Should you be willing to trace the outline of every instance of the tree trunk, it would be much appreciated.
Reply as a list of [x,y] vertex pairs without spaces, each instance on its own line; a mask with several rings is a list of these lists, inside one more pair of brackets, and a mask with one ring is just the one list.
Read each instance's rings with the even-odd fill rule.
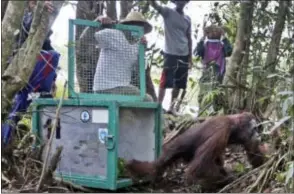
[[[92,92],[93,80],[98,59],[100,53],[100,49],[96,48],[94,42],[94,38],[95,28],[91,27],[86,30],[87,26],[76,25],[76,30],[75,38],[76,42],[76,71],[77,79],[79,86],[80,92],[86,92],[84,93]],[[95,20],[98,16],[103,14],[104,6],[103,1],[78,1],[76,12],[76,18],[80,19],[91,20]],[[83,36],[81,37],[82,32]]]
[[[250,37],[251,31],[249,32],[248,26],[250,27],[252,26],[252,22],[254,5],[254,1],[243,1],[241,2],[240,11],[240,18],[238,22],[238,26],[236,39],[234,45],[232,56],[230,58],[228,63],[225,77],[224,82],[227,85],[235,85],[234,83],[238,82],[238,74],[240,74],[241,65],[245,65],[242,62],[244,55],[245,52],[249,45],[248,44],[250,41]],[[235,100],[237,100],[238,96],[238,92],[234,91],[229,92],[236,92],[235,95],[229,95],[228,98],[229,106],[231,109],[235,109]]]
[[[2,22],[2,33],[1,44],[2,50],[1,67],[2,75],[4,72],[9,65],[7,62],[8,59],[12,53],[13,49],[14,39],[14,34],[20,29],[23,15],[24,15],[24,11],[26,6],[26,1],[9,1],[5,15]],[[1,8],[4,3],[3,1],[2,1],[1,4]]]
[[[275,73],[276,67],[278,63],[278,57],[282,33],[284,29],[285,25],[286,17],[288,13],[290,5],[290,1],[280,1],[277,16],[274,27],[269,46],[268,45],[268,50],[265,62],[265,69],[268,69],[268,73],[271,74]],[[274,77],[270,79],[266,85],[266,88],[261,88],[262,91],[259,93],[265,96],[270,95],[275,87],[276,85],[276,80]],[[262,111],[266,111],[267,108],[270,103],[270,99],[266,99],[262,108]],[[261,97],[260,95],[258,98]]]
[[[109,0],[107,2],[107,16],[114,20],[117,20],[117,14],[116,5],[117,1]],[[125,1],[120,1],[123,2]]]
[[[250,39],[251,39],[253,25],[252,20],[253,22],[253,15],[254,9],[252,6],[252,9],[248,9],[248,15],[247,20],[252,22],[248,22],[248,26],[245,30],[244,45],[244,56],[243,54],[241,65],[239,66],[239,70],[237,76],[237,80],[241,85],[246,86],[247,84],[247,70],[249,65],[250,51],[250,47],[251,43]],[[236,104],[236,108],[237,110],[244,109],[245,107],[246,101],[245,96],[245,92],[244,88],[239,87],[238,90],[234,91],[233,95],[237,101]]]
[[[271,37],[271,41],[269,47],[268,46],[268,51],[265,63],[265,69],[266,67],[269,71],[269,73],[275,73],[275,72],[280,45],[281,38],[283,30],[284,30],[286,17],[289,10],[290,2],[291,1],[280,1],[277,16],[275,23],[274,30],[273,28],[273,33]],[[274,80],[268,84],[271,88],[273,88]]]
[[6,10],[7,6],[9,1],[1,1],[1,22],[3,20]]
[[[46,37],[48,32],[52,25],[59,12],[61,7],[62,7],[63,1],[52,1],[56,9],[56,14],[50,14],[46,11],[44,11],[44,1],[38,1],[34,15],[30,31],[27,39],[13,59],[11,63],[8,67],[4,73],[2,77],[2,106],[1,108],[2,112],[7,112],[10,108],[11,103],[16,93],[22,88],[26,85],[33,71],[37,57],[42,46],[43,42]],[[13,2],[22,2],[20,1],[10,1]],[[4,17],[8,16],[8,12]],[[7,38],[6,36],[2,38]]]
[[133,4],[133,0],[127,0],[123,1],[120,1],[120,9],[121,7],[120,12],[121,10],[120,15],[120,19],[121,19],[125,18],[130,11],[131,11]]

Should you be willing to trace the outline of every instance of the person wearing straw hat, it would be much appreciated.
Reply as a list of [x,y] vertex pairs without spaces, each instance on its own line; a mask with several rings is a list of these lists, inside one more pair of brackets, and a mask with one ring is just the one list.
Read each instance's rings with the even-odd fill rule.
[[[132,79],[140,79],[134,78],[134,74],[138,75],[138,73],[133,73],[138,71],[138,57],[139,49],[138,44],[142,43],[146,45],[147,43],[145,36],[141,37],[140,41],[132,35],[129,31],[124,31],[108,28],[104,28],[96,32],[95,36],[98,46],[101,50],[94,77],[93,91],[97,93],[139,95],[141,91],[132,83]],[[148,22],[145,19],[141,13],[133,11],[128,14],[126,18],[118,22],[114,21],[108,17],[101,17],[97,20],[102,23],[101,27],[105,27],[117,23],[142,27],[144,30],[144,35],[152,31],[152,25]],[[145,101],[153,101],[152,97],[146,93]]]
[[192,60],[192,48],[191,25],[191,18],[184,13],[184,8],[189,1],[190,0],[172,0],[171,2],[175,4],[176,7],[173,9],[165,6],[161,6],[157,4],[155,0],[152,0],[151,3],[154,9],[158,11],[163,18],[164,22],[165,44],[163,49],[164,63],[164,68],[160,80],[159,96],[158,99],[159,103],[162,103],[167,88],[172,88],[172,98],[170,107],[168,113],[175,114],[174,110],[175,100],[179,97],[180,89],[184,90],[181,96],[181,102],[185,96],[187,83],[188,73],[188,69],[191,68]]
[[142,14],[140,12],[132,11],[127,15],[125,19],[122,19],[119,23],[123,24],[130,25],[140,26],[144,28],[144,34],[147,34],[151,32],[152,30],[152,25],[148,22],[146,20]]

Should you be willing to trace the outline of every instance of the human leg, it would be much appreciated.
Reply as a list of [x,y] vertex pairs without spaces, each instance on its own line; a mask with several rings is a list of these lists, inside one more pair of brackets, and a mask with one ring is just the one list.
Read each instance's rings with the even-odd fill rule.
[[182,102],[185,96],[186,92],[187,83],[188,75],[188,57],[186,56],[178,56],[174,61],[176,62],[176,66],[174,68],[174,74],[175,72],[174,81],[174,85],[172,93],[172,100],[170,108],[170,111],[173,111],[176,103],[176,99],[178,98],[180,91],[181,90],[182,90],[182,94],[181,94],[179,102],[177,104],[176,108],[178,111],[181,102]]
[[182,103],[186,94],[186,89],[182,90],[182,92],[180,98],[180,99],[176,105],[175,110],[178,112],[180,108],[180,106]]
[[177,99],[180,92],[180,89],[178,88],[173,88],[172,90],[171,101],[170,106],[168,112],[173,112],[174,108],[176,104],[176,99]]
[[163,101],[165,96],[166,90],[165,85],[166,85],[165,81],[166,83],[166,77],[165,79],[166,75],[166,70],[164,69],[163,68],[160,80],[159,92],[157,93],[159,93],[158,96],[158,101],[161,105]]
[[173,57],[172,55],[164,54],[164,65],[161,76],[160,81],[159,91],[158,100],[158,101],[161,105],[163,101],[165,96],[166,90],[168,88],[172,88],[173,86],[173,82],[174,72],[172,66],[173,68]]

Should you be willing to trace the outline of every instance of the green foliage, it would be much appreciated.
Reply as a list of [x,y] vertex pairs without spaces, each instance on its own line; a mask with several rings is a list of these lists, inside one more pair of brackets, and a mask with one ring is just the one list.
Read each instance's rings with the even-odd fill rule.
[[223,2],[216,4],[212,7],[211,12],[208,16],[208,21],[213,24],[219,25],[225,27],[226,31],[226,35],[230,41],[230,42],[234,43],[237,31],[237,28],[239,16],[240,7],[238,2],[237,4],[233,1],[229,1],[231,2]]
[[278,182],[283,184],[289,188],[289,190],[293,189],[294,187],[293,183],[294,167],[294,162],[292,161],[293,162],[288,162],[286,165],[286,167],[285,171],[276,173],[276,177],[275,178],[277,182],[278,180]]
[[[55,98],[57,98],[57,99],[62,97],[64,89],[64,83],[61,81],[56,81],[56,85],[57,89]],[[68,98],[68,91],[66,91],[65,94],[64,98]]]
[[125,160],[121,158],[118,158],[118,162],[117,166],[118,172],[118,177],[124,177],[125,175]]
[[244,173],[246,171],[245,166],[245,165],[239,162],[234,166],[234,170],[239,173]]
[[197,82],[190,77],[188,80],[188,84],[190,84],[191,89],[194,89],[196,86]]
[[201,106],[204,106],[205,104],[209,104],[213,102],[221,92],[219,89],[214,89],[216,90],[209,91],[203,98],[202,103],[201,101]]
[[[293,65],[289,65],[294,63],[293,36],[290,32],[292,31],[288,26],[288,32],[284,29],[279,47],[279,51],[277,61],[273,64],[265,64],[269,49],[269,45],[272,39],[273,29],[278,15],[277,8],[280,5],[275,0],[270,2],[256,2],[254,11],[252,37],[251,38],[249,58],[248,64],[241,64],[249,67],[247,69],[243,69],[241,74],[241,72],[236,72],[236,75],[240,73],[245,80],[246,82],[246,87],[250,88],[253,91],[247,92],[245,100],[249,97],[252,103],[252,97],[254,103],[250,108],[258,109],[258,107],[264,107],[268,106],[269,102],[275,102],[277,99],[277,93],[281,91],[291,91],[291,87],[290,84],[294,82],[290,78],[289,72]],[[210,16],[211,23],[213,23],[224,26],[228,29],[227,34],[230,41],[234,42],[236,37],[238,18],[239,20],[240,3],[236,2],[223,2],[213,6]],[[289,9],[290,13],[287,18],[286,25],[284,26],[290,25],[294,23],[293,8]],[[283,112],[285,112],[287,104],[291,107],[287,111],[293,112],[290,100],[279,99],[283,101]],[[270,66],[274,66],[277,72],[273,73]],[[275,83],[274,87],[269,83]],[[264,91],[260,93],[259,91]]]
[[289,187],[289,189],[293,190],[294,188],[293,181],[294,183],[294,177],[293,179],[294,173],[294,161],[290,161],[292,162],[288,162],[287,165],[287,170],[285,180],[285,185]]
[[285,173],[276,173],[276,175],[275,180],[281,183],[284,183],[285,181]]
[[25,116],[24,114],[22,118],[18,123],[18,125],[23,125],[28,129],[32,128],[31,127],[31,115],[29,114],[25,114]]
[[159,85],[160,84],[160,80],[156,78],[154,80],[153,78],[153,82],[155,85]]
[[206,93],[203,97],[200,105],[201,109],[206,109],[203,115],[216,115],[218,111],[219,113],[224,110],[221,109],[225,106],[225,102],[224,104],[223,99],[225,95],[224,90],[221,88],[216,88],[214,89],[206,92]]

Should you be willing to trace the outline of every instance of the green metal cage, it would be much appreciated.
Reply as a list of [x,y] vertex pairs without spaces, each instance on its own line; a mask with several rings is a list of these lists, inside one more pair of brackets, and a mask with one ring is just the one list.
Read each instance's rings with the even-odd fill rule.
[[[161,117],[162,110],[161,105],[155,102],[143,102],[146,94],[144,45],[138,44],[139,74],[139,83],[140,95],[100,94],[96,93],[76,91],[75,86],[77,80],[76,47],[75,36],[77,26],[83,26],[84,32],[86,28],[92,28],[92,31],[88,37],[91,42],[94,30],[102,24],[86,20],[77,19],[69,21],[68,67],[68,93],[69,99],[64,100],[62,106],[59,118],[59,127],[55,134],[50,157],[58,146],[62,146],[63,148],[61,159],[57,168],[54,173],[55,176],[82,186],[102,189],[115,190],[132,185],[132,181],[129,177],[120,177],[120,169],[118,168],[120,160],[126,160],[135,159],[143,161],[153,161],[160,155],[162,142]],[[38,137],[35,146],[46,145],[51,133],[53,123],[56,119],[56,110],[59,100],[55,99],[38,99],[33,101],[32,131]],[[115,29],[128,31],[139,38],[143,36],[143,28],[118,24],[113,27]],[[46,157],[44,152],[42,158]]]
[[[76,72],[76,47],[77,43],[75,35],[78,27],[93,29],[99,28],[101,25],[101,23],[87,20],[77,19],[69,19],[68,50],[68,94],[69,98],[93,99],[98,100],[102,100],[129,101],[143,101],[146,93],[145,68],[145,48],[143,44],[139,44],[139,50],[138,54],[139,64],[139,85],[140,95],[132,95],[110,94],[105,94],[82,92],[76,91],[75,86],[77,81]],[[117,24],[113,26],[113,29],[132,32],[131,33],[135,36],[139,38],[143,36],[144,34],[143,28],[136,26]],[[93,40],[92,42],[96,41],[93,36],[90,36]],[[84,30],[84,34],[86,34],[88,30]],[[98,60],[98,56],[93,56],[97,57]],[[84,76],[87,77],[87,75]]]
[[[146,102],[129,102],[107,101],[97,101],[86,99],[68,99],[63,102],[60,115],[60,138],[53,138],[53,143],[50,155],[52,155],[55,147],[63,146],[62,156],[58,167],[55,172],[55,176],[85,187],[114,190],[132,185],[132,180],[125,177],[121,179],[118,175],[118,164],[119,158],[124,158],[129,159],[134,158],[139,160],[152,161],[158,157],[161,151],[162,140],[161,121],[161,107],[158,103]],[[32,129],[38,140],[35,146],[40,146],[48,141],[48,130],[44,127],[49,118],[54,122],[55,118],[56,110],[59,100],[51,99],[37,99],[33,104]],[[100,127],[108,129],[103,139],[100,133]],[[105,143],[100,143],[102,138]],[[133,115],[130,119],[127,115]],[[83,140],[84,144],[80,145]]]

